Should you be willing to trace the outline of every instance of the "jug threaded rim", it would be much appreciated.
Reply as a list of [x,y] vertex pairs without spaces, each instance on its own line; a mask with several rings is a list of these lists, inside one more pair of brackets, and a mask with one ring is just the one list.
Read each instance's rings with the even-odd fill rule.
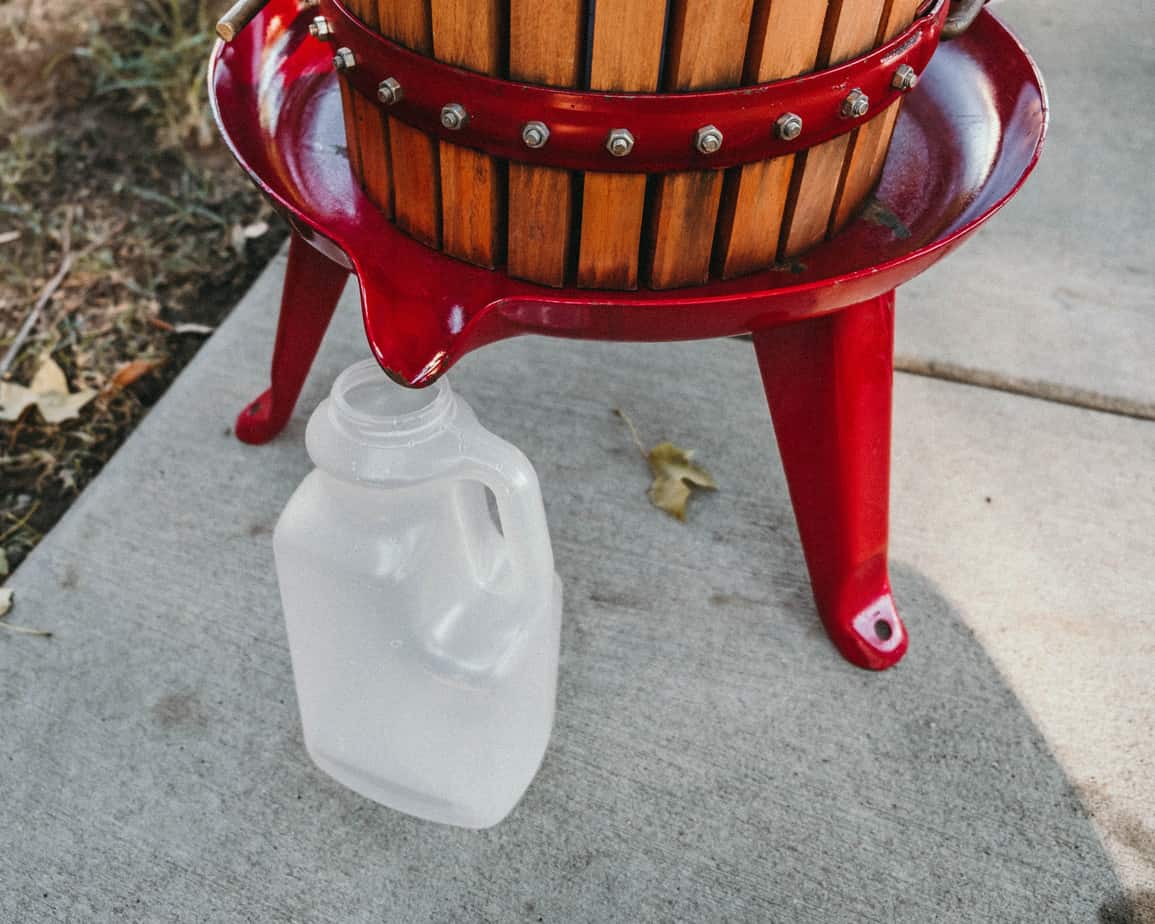
[[331,407],[342,423],[368,435],[381,436],[412,434],[436,424],[444,418],[452,406],[453,398],[448,382],[443,378],[423,388],[412,388],[398,384],[385,373],[375,359],[366,359],[349,366],[335,380],[330,392]]

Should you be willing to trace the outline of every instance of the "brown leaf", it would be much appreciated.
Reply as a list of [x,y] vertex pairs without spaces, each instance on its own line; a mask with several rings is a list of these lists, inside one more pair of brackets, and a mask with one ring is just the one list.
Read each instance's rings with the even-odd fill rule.
[[653,504],[680,520],[685,520],[687,503],[694,488],[706,490],[717,490],[717,485],[710,473],[692,460],[693,453],[668,442],[662,442],[652,448],[648,454],[647,459],[654,477],[648,495]]
[[163,365],[164,359],[136,359],[122,365],[114,373],[109,382],[109,389],[123,389],[134,383],[145,375]]
[[64,372],[50,357],[44,356],[28,388],[11,382],[0,382],[0,421],[15,421],[29,406],[36,406],[47,424],[56,424],[77,417],[80,410],[96,396],[96,391],[86,388],[70,394]]

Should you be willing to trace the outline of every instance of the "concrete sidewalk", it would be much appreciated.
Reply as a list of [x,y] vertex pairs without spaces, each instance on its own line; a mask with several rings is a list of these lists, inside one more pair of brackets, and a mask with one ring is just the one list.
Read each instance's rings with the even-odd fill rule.
[[[807,922],[1155,922],[1155,481],[1155,423],[903,374],[897,377],[891,536],[897,599],[913,638],[907,659],[883,676],[858,672],[839,659],[818,627],[751,348],[740,341],[637,347],[527,339],[486,348],[451,375],[487,425],[523,448],[539,469],[566,597],[558,720],[542,771],[514,815],[494,830],[475,834],[414,821],[352,795],[310,766],[301,740],[270,549],[271,524],[309,464],[303,449],[303,421],[341,367],[368,354],[349,292],[290,429],[271,446],[243,447],[227,429],[236,412],[264,387],[283,263],[278,259],[65,519],[17,571],[14,622],[53,630],[53,639],[0,635],[0,922],[700,921]],[[1143,3],[1019,0],[999,6],[1040,60],[1051,91],[1055,127],[1036,178],[974,241],[899,294],[898,352],[912,369],[938,365],[1049,397],[1070,394],[1155,415],[1152,145],[1150,15]],[[624,407],[651,443],[665,438],[696,450],[721,484],[679,525],[646,503],[646,472],[612,408]]]
[[[345,791],[311,766],[302,747],[271,559],[270,526],[307,465],[302,422],[339,369],[366,352],[349,292],[295,421],[268,447],[243,447],[227,431],[231,415],[263,385],[282,263],[278,260],[17,577],[15,621],[54,630],[52,640],[1,635],[0,921],[784,921],[1124,921],[1152,886],[1153,647],[1150,520],[1155,502],[1146,462],[1155,450],[1155,427],[1141,422],[912,377],[898,377],[893,510],[896,591],[913,638],[910,654],[893,672],[872,676],[844,664],[816,623],[751,348],[740,341],[643,347],[522,339],[468,357],[452,378],[488,425],[522,447],[539,468],[566,595],[559,715],[543,770],[514,814],[496,829],[477,834],[414,821]],[[647,474],[611,407],[626,407],[649,441],[667,438],[696,449],[722,485],[680,525],[646,503]]]

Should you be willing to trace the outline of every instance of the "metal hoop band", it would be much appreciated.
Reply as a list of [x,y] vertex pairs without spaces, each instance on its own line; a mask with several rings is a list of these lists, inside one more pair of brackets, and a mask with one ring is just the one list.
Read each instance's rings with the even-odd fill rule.
[[[385,83],[383,110],[426,134],[512,161],[585,171],[647,173],[724,168],[795,153],[850,131],[879,114],[916,83],[936,50],[948,9],[947,0],[934,0],[903,34],[867,54],[839,66],[792,79],[719,91],[663,93],[619,93],[567,90],[498,79],[461,69],[410,51],[367,28],[337,0],[320,0],[325,37],[332,42],[344,78],[359,92],[374,101]],[[787,114],[801,118],[800,133],[776,131],[776,122]],[[633,145],[608,149],[609,134],[627,130]],[[701,144],[701,131],[714,128],[718,144]],[[528,126],[546,126],[545,141],[541,132],[527,133]]]

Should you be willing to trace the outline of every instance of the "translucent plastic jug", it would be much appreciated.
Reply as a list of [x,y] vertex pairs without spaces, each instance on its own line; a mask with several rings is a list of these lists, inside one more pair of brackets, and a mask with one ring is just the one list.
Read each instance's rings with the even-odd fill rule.
[[[497,823],[514,807],[535,775],[547,745],[554,713],[559,643],[561,596],[536,474],[523,453],[483,428],[468,405],[454,395],[445,379],[421,391],[396,386],[371,359],[346,369],[309,420],[306,446],[316,466],[294,493],[275,527],[274,548],[306,746],[314,762],[337,780],[375,801],[426,819],[480,829]],[[490,511],[486,490],[493,492],[500,528]]]

